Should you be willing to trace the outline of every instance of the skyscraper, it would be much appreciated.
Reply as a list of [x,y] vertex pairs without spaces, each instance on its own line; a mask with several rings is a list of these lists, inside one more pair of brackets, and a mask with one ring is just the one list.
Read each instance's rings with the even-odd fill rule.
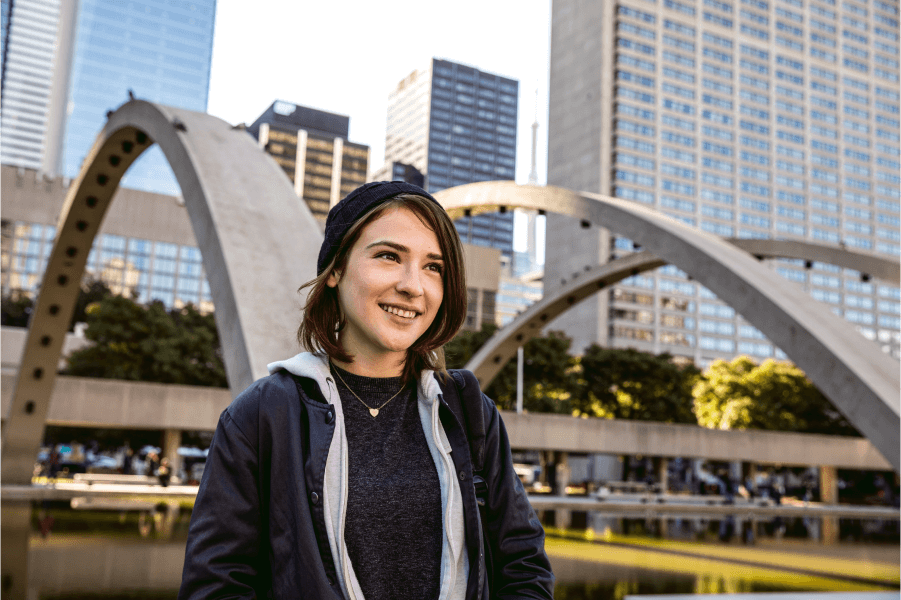
[[[405,78],[389,96],[385,161],[409,164],[425,175],[428,190],[433,193],[449,187],[475,182],[514,178],[516,151],[516,129],[519,85],[517,81],[444,60],[433,59],[426,69],[415,71]],[[506,213],[463,217],[456,221],[463,242],[498,248],[506,257],[513,257],[513,214]]]
[[[743,0],[735,3],[716,0],[627,0],[617,3],[554,0],[552,23],[548,183],[643,203],[692,226],[725,237],[801,239],[894,256],[899,255],[899,120],[898,1],[882,0],[862,4],[854,0]],[[700,363],[741,353],[760,359],[784,356],[755,328],[678,269],[670,266],[627,280],[570,311],[553,325],[569,332],[578,351],[593,342],[690,356]],[[898,288],[831,265],[779,259],[769,264],[783,276],[805,287],[816,300],[830,304],[834,312],[855,324],[860,333],[896,354],[901,324]],[[576,220],[549,215],[545,284],[551,288],[586,267],[636,250],[632,242],[595,227],[584,230]]]
[[[58,64],[66,61],[65,42],[70,39],[74,2],[61,2],[57,0],[3,0],[0,4],[0,100],[0,136],[2,140],[0,163],[38,170],[46,170],[44,147],[47,139],[58,132],[53,126],[54,93],[63,83],[59,79],[66,76]],[[57,114],[61,114],[63,105],[57,103]]]
[[[60,171],[69,178],[77,175],[85,158],[106,118],[105,113],[127,101],[131,93],[138,98],[197,111],[206,111],[207,106],[216,0],[148,0],[142,3],[106,2],[102,0],[79,0],[67,98],[68,109],[62,142]],[[171,169],[158,148],[153,148],[142,156],[124,177],[123,186],[162,193],[179,194]]]
[[365,182],[369,157],[369,146],[348,142],[349,117],[296,105],[282,101],[275,101],[247,130],[282,168],[294,184],[296,194],[304,199],[319,222],[324,226],[330,208],[342,198]]

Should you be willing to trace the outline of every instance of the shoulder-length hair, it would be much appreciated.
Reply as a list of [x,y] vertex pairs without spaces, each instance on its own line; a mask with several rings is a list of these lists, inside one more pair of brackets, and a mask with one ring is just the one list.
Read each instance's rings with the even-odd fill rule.
[[389,209],[402,208],[410,210],[436,235],[444,262],[442,276],[444,289],[442,302],[432,324],[408,350],[402,376],[408,381],[414,379],[425,369],[435,370],[443,377],[447,376],[443,346],[455,336],[465,320],[467,309],[466,279],[461,242],[455,226],[445,211],[430,199],[414,194],[398,195],[375,207],[358,219],[345,234],[334,257],[321,274],[304,284],[298,291],[310,288],[304,308],[303,318],[297,332],[297,338],[300,345],[310,351],[319,351],[342,362],[353,362],[353,356],[340,345],[339,334],[346,324],[340,312],[337,288],[326,285],[332,272],[342,273],[346,267],[349,253],[365,227]]

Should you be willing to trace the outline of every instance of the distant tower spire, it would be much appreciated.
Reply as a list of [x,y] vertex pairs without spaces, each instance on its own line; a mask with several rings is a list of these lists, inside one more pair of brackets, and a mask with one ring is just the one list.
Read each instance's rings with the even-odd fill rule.
[[[529,257],[530,265],[529,270],[533,270],[537,265],[537,213],[534,211],[529,211],[527,217],[527,250]],[[536,85],[535,100],[535,115],[532,127],[531,169],[529,177],[529,185],[538,185],[537,158],[537,133],[539,125],[538,122],[538,88]]]
[[529,177],[529,184],[533,185],[537,185],[538,181],[537,164],[537,131],[539,126],[538,121],[538,89],[536,86],[535,99],[535,116],[532,127],[531,169]]

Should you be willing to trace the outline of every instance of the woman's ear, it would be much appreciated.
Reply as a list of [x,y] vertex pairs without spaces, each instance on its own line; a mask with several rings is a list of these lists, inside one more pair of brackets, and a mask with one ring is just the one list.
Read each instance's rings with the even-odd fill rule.
[[340,279],[340,273],[334,270],[328,275],[326,283],[327,286],[332,288],[337,287],[338,283]]

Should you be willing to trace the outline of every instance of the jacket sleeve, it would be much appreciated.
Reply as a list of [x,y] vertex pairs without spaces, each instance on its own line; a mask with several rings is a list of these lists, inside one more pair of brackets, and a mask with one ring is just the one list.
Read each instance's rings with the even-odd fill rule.
[[210,447],[201,483],[196,499],[189,529],[181,588],[178,595],[178,599],[225,598],[249,598],[266,597],[264,578],[268,574],[260,555],[261,549],[267,553],[257,482],[259,467],[257,446],[242,432],[227,408],[221,415]]
[[484,512],[488,549],[492,566],[493,575],[490,580],[491,598],[508,599],[520,598],[553,599],[554,578],[548,557],[544,549],[544,531],[536,514],[532,508],[521,482],[514,470],[510,445],[505,428],[495,404],[483,394],[485,405],[486,433],[484,464],[484,474],[488,490]]

